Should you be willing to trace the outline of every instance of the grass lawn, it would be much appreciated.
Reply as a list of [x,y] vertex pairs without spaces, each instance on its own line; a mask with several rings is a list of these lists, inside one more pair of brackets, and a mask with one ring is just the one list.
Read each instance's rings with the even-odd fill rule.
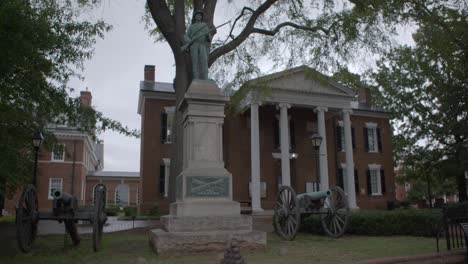
[[15,223],[15,216],[2,216],[4,217],[0,217],[0,223]]
[[[295,240],[290,242],[284,242],[274,234],[268,233],[268,247],[266,251],[253,253],[241,252],[247,263],[271,264],[276,263],[349,263],[357,260],[388,256],[408,255],[435,252],[435,239],[422,237],[378,237],[348,236],[338,239],[333,239],[321,236],[306,234],[299,234]],[[159,263],[157,264],[219,263],[221,253],[188,257],[182,257],[160,258],[155,255],[148,245],[147,231],[142,229],[103,235],[103,250],[95,254],[92,250],[90,236],[82,236],[82,243],[77,247],[71,247],[68,240],[68,246],[64,247],[64,235],[38,237],[32,251],[27,254],[19,253],[16,248],[16,241],[4,241],[7,245],[7,251],[3,252],[5,245],[0,244],[0,263],[38,263],[42,264],[67,263]],[[287,249],[284,255],[278,254],[281,248]]]

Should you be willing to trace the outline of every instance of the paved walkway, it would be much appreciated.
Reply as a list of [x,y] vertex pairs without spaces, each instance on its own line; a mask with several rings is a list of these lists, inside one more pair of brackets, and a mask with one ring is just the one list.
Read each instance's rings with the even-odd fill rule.
[[[127,221],[123,221],[117,220],[117,217],[109,217],[103,229],[104,233],[114,232],[136,228],[157,227],[161,224],[159,220],[143,220]],[[61,234],[65,234],[65,225],[56,221],[48,220],[40,220],[38,227],[38,235]],[[78,225],[78,234],[87,234],[92,233],[92,226],[86,220],[83,223]]]

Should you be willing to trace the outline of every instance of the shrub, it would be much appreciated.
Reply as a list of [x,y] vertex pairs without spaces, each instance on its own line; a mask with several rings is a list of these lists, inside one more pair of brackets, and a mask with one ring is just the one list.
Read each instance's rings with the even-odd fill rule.
[[[347,234],[380,236],[397,235],[420,236],[433,236],[435,231],[436,225],[441,221],[441,214],[440,210],[397,209],[399,210],[386,211],[380,210],[365,210],[352,212],[350,218],[346,232]],[[320,219],[317,215],[313,215],[304,219],[303,231],[319,234],[324,234],[321,224]]]
[[118,207],[109,205],[105,209],[105,213],[106,211],[107,216],[117,216],[119,211],[119,208]]
[[151,216],[159,216],[160,214],[159,209],[157,205],[155,205],[148,211],[148,215]]
[[133,207],[125,207],[124,210],[124,215],[127,216],[136,216],[137,214],[137,208]]

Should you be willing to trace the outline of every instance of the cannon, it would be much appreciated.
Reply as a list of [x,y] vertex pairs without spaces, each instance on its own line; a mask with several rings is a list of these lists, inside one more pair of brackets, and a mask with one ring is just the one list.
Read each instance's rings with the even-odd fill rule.
[[286,240],[293,240],[297,234],[300,226],[301,214],[320,214],[321,224],[326,234],[334,238],[341,237],[345,232],[348,224],[350,212],[348,202],[344,192],[340,187],[336,186],[324,191],[309,192],[296,195],[295,191],[290,186],[282,186],[278,192],[276,205],[274,210],[273,223],[276,233]]
[[20,250],[25,253],[30,251],[37,234],[37,228],[39,220],[54,220],[65,224],[65,229],[70,236],[75,246],[79,245],[80,239],[76,225],[79,220],[91,222],[93,229],[92,236],[93,248],[95,252],[100,249],[103,227],[107,219],[105,211],[105,201],[106,187],[100,183],[96,188],[95,202],[93,207],[79,207],[77,197],[71,195],[60,191],[55,191],[52,193],[53,201],[53,208],[52,212],[40,212],[38,206],[38,201],[36,189],[34,185],[28,183],[23,190],[16,207],[16,220],[17,240]]

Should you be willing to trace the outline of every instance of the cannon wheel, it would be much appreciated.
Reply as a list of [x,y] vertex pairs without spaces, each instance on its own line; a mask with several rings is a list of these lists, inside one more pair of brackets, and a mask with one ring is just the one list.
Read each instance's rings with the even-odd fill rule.
[[16,209],[16,228],[18,245],[21,251],[25,253],[29,252],[35,239],[37,234],[38,212],[38,201],[35,187],[29,183],[24,189],[18,202]]
[[328,235],[332,237],[337,238],[341,237],[345,232],[348,224],[350,212],[348,202],[344,192],[340,187],[335,186],[331,188],[331,195],[325,199],[324,203],[324,207],[321,214],[321,220],[322,226],[326,233]]
[[105,187],[106,186],[102,185],[95,188],[99,188],[96,193],[96,198],[94,206],[93,225],[93,236],[92,234],[93,242],[93,249],[96,253],[101,247],[101,243],[103,230],[103,226],[105,222],[107,219],[105,213]]
[[74,221],[75,220],[65,220],[64,224],[67,232],[70,236],[73,242],[74,247],[75,246],[78,246],[80,243],[80,239],[76,224]]
[[273,222],[276,233],[286,240],[293,240],[297,234],[299,228],[300,222],[300,217],[299,202],[296,195],[295,191],[291,187],[287,186],[282,186],[278,192],[277,201],[274,214]]

